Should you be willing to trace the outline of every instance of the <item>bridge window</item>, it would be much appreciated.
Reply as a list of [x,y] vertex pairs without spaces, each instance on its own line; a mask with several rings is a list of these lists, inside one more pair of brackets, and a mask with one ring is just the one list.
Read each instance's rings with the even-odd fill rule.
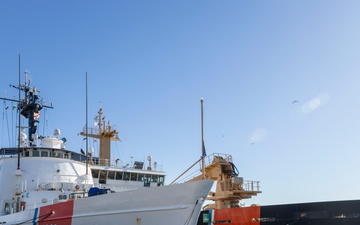
[[151,175],[149,174],[145,174],[144,179],[144,187],[150,187]]
[[92,175],[94,179],[98,179],[99,177],[99,170],[97,170],[93,169],[92,171]]
[[123,173],[121,172],[116,172],[116,180],[122,180],[123,178]]
[[130,176],[130,173],[128,172],[124,172],[123,176],[123,180],[129,180]]
[[138,174],[138,178],[137,181],[139,181],[143,182],[144,180],[144,174]]
[[145,176],[146,182],[151,182],[151,174],[146,174]]
[[153,175],[152,178],[152,182],[157,182],[158,180],[158,176],[157,175]]
[[137,179],[137,173],[131,173],[131,181],[136,181]]
[[159,176],[159,182],[157,182],[163,184],[164,182],[164,176]]
[[108,177],[107,175],[108,179],[113,179],[111,180],[115,179],[115,171],[108,171]]

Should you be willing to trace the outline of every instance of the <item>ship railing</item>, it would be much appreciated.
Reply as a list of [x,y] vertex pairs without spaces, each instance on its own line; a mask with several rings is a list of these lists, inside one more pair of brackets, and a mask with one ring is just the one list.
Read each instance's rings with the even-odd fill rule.
[[[88,163],[91,165],[98,165],[110,167],[114,167],[116,164],[116,162],[114,162],[108,159],[99,159],[95,157],[96,158],[88,157],[87,156]],[[86,163],[86,156],[83,157],[85,158],[81,161],[84,163]]]
[[230,154],[218,153],[212,153],[211,155],[204,157],[205,165],[206,166],[207,166],[213,163],[213,162],[215,158],[219,158],[219,157],[227,161],[227,162],[231,162],[231,163],[233,162],[232,157]]
[[[98,128],[89,127],[87,131],[88,131],[88,134],[91,134],[96,135],[100,133]],[[83,127],[83,133],[86,133],[86,127]]]
[[64,178],[67,175],[60,175],[63,179],[62,181],[58,181],[50,179],[37,179],[35,185],[28,185],[28,183],[32,184],[32,182],[28,182],[28,180],[24,179],[21,183],[16,185],[16,193],[19,194],[24,193],[28,191],[59,191],[64,190],[73,191],[77,191],[86,189],[90,184],[90,186],[94,185],[91,183],[87,183],[86,181],[79,183],[75,181],[78,178],[71,175],[67,177],[71,176],[73,178],[67,180],[69,181],[65,181]]
[[249,192],[260,192],[260,181],[242,180],[242,178],[238,177],[234,177],[238,179],[229,179],[224,182],[221,183],[221,187],[222,191],[230,191],[239,190]]
[[[88,157],[88,163],[91,165],[105,166],[108,167],[113,168],[132,169],[145,170],[149,171],[162,172],[162,165],[156,164],[152,165],[151,168],[145,166],[145,162],[141,168],[137,167],[136,167],[135,163],[128,163],[124,165],[124,163],[117,159],[116,160],[102,159],[95,157],[94,158]],[[84,163],[86,163],[86,158],[87,157],[83,156],[84,157],[81,161]]]
[[244,190],[247,191],[260,192],[260,181],[252,181],[246,180],[248,181],[244,181],[243,186]]

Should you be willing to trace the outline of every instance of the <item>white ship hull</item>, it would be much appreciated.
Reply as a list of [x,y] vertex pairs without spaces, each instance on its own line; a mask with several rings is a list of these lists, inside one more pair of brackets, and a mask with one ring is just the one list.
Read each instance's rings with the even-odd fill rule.
[[153,188],[144,188],[130,191],[100,195],[76,200],[70,200],[66,202],[54,204],[38,208],[0,217],[0,224],[20,224],[59,225],[104,224],[109,225],[113,224],[136,225],[148,225],[171,224],[173,225],[196,224],[201,208],[203,202],[206,198],[214,181],[206,180],[201,181]]

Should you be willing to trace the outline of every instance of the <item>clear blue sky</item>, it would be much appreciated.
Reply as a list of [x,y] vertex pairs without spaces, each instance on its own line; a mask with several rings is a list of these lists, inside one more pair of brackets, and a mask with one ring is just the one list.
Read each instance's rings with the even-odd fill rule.
[[[0,95],[14,96],[18,93],[8,85],[18,83],[18,55],[21,54],[21,71],[28,69],[32,77],[32,84],[38,88],[45,100],[55,106],[54,110],[42,111],[40,134],[50,135],[55,128],[59,128],[68,141],[68,148],[78,151],[86,145],[78,135],[85,123],[85,73],[88,72],[89,98],[89,117],[93,118],[100,106],[118,130],[123,141],[113,146],[113,156],[123,161],[144,160],[149,154],[168,173],[167,182],[170,182],[199,158],[201,153],[200,112],[200,97],[205,99],[205,142],[208,155],[214,152],[231,153],[243,179],[261,181],[262,194],[245,203],[269,204],[350,199],[359,199],[360,177],[360,73],[360,1],[356,0],[288,0],[169,1],[120,1],[20,1],[0,1]],[[9,146],[7,123],[11,124],[11,113],[5,118],[2,106],[0,145]]]

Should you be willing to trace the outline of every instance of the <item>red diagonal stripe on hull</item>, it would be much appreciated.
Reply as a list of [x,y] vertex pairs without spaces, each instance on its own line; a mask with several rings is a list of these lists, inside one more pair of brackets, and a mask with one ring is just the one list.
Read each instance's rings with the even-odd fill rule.
[[51,224],[62,225],[71,225],[72,221],[73,212],[74,206],[74,201],[69,201],[65,202],[42,207],[40,209],[38,223],[40,225],[47,225]]

